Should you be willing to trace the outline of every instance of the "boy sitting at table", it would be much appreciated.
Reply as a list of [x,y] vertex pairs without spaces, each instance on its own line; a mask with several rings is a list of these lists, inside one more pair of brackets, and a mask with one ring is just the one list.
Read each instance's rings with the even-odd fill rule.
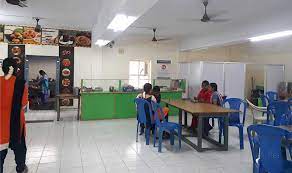
[[[160,104],[161,100],[161,98],[160,87],[158,86],[154,86],[152,92],[153,96],[155,97],[158,104]],[[162,110],[164,112],[158,112],[158,117],[159,115],[160,120],[163,120],[163,115],[166,122],[167,120],[168,122],[168,118],[169,108],[165,107],[163,107]]]
[[[210,101],[212,93],[209,87],[209,82],[206,80],[204,80],[201,85],[201,89],[197,97],[193,98],[196,100],[201,103],[211,103]],[[203,119],[204,127],[204,134],[207,135],[208,135],[208,133],[212,128],[212,127],[209,123],[209,118],[205,118]],[[197,117],[193,117],[191,127],[193,129],[197,128],[198,123],[198,119]]]
[[223,102],[223,98],[222,94],[218,92],[217,88],[217,84],[215,83],[210,83],[210,88],[212,93],[210,102],[213,104],[220,106],[222,106]]
[[[139,95],[135,98],[142,98],[146,100],[151,104],[151,102],[157,102],[155,97],[152,94],[152,85],[150,83],[146,83],[145,85],[144,83],[143,91],[145,92],[138,94]],[[153,117],[150,117],[150,114],[149,109],[147,104],[145,104],[144,109],[145,109],[146,117],[146,126],[152,126],[152,123],[150,123],[154,121]],[[141,124],[140,127],[140,134],[138,135],[142,135],[144,132],[145,125],[143,124]],[[152,112],[152,107],[150,109]],[[138,119],[138,114],[137,117]]]

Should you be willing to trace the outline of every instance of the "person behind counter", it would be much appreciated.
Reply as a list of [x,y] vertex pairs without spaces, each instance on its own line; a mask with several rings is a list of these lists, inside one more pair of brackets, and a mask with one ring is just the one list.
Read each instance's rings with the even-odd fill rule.
[[[151,104],[152,100],[153,102],[157,102],[156,98],[152,95],[152,85],[149,83],[145,83],[143,89],[143,93],[138,94],[137,98],[142,98],[146,100]],[[144,105],[144,108],[146,113],[146,126],[152,126],[151,121],[152,123],[153,117],[150,117],[150,113],[149,110],[148,105]],[[145,125],[143,124],[141,124],[140,127],[140,134],[138,135],[142,135],[144,133]],[[152,110],[152,108],[149,109]]]
[[44,70],[40,70],[39,73],[41,76],[39,82],[39,83],[41,90],[41,100],[42,104],[48,103],[47,102],[49,94],[49,81],[48,76],[45,72]]

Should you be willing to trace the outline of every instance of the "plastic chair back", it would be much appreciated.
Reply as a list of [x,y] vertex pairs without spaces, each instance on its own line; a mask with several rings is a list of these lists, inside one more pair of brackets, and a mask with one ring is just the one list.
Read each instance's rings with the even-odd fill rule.
[[136,97],[135,102],[137,106],[138,116],[138,120],[141,124],[142,123],[146,124],[147,119],[146,118],[145,105],[148,105],[149,113],[150,113],[150,117],[152,117],[151,104],[146,100],[142,98],[137,98]]
[[273,115],[274,117],[274,124],[275,126],[284,125],[288,125],[290,120],[289,116],[290,116],[289,106],[288,102],[284,101],[275,101],[271,103],[270,103],[267,108],[268,114],[268,124],[270,120],[270,116]]
[[274,126],[264,125],[252,125],[248,127],[248,133],[249,139],[251,144],[251,148],[254,161],[258,157],[257,153],[259,150],[260,161],[258,162],[262,165],[265,172],[274,173],[278,173],[282,172],[284,168],[283,167],[284,162],[282,153],[281,149],[282,143],[283,138],[285,138],[288,132],[286,130],[278,128]]
[[260,94],[260,98],[262,103],[262,107],[267,107],[267,106],[269,102],[269,100],[267,96],[262,94],[261,96]]
[[[159,126],[161,125],[161,122],[158,113],[159,115],[159,111],[162,115],[163,114],[163,110],[161,106],[160,105],[160,104],[152,102],[153,107],[154,111],[154,120],[156,125]],[[163,118],[163,122],[164,120],[164,116],[162,116]]]
[[235,124],[244,124],[245,120],[246,111],[247,107],[247,103],[243,100],[238,98],[227,98],[223,103],[223,105],[224,107],[236,110],[241,110],[243,115],[242,120],[240,118],[240,112],[232,113],[230,113],[229,119],[230,125]]
[[267,99],[268,97],[269,104],[273,102],[273,101],[277,101],[278,99],[278,93],[273,91],[267,91],[266,94]]

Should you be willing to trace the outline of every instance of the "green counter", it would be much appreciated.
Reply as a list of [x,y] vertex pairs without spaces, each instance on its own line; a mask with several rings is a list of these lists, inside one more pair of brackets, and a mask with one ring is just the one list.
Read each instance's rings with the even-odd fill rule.
[[[81,93],[81,120],[97,120],[101,119],[132,118],[136,118],[136,108],[134,100],[138,94],[134,92],[130,93],[122,92],[115,93],[107,92],[90,92],[88,93]],[[169,92],[161,92],[162,99],[182,99],[182,91],[171,91]],[[178,115],[178,111],[175,107],[170,107],[170,115]]]

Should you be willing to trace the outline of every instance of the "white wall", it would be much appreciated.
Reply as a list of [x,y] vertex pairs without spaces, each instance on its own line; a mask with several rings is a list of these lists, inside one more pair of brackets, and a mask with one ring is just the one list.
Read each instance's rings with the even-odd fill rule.
[[6,43],[0,43],[0,59],[4,59],[8,57],[8,49],[7,51],[8,47],[8,44]]
[[[74,85],[79,87],[82,79],[128,79],[129,71],[129,60],[150,60],[153,67],[158,59],[167,59],[172,61],[171,70],[171,77],[176,78],[177,76],[178,64],[177,66],[178,53],[177,44],[175,43],[151,44],[153,43],[130,43],[132,44],[115,45],[114,48],[101,48],[97,47],[87,48],[76,47],[74,53],[75,53],[74,66],[74,81],[75,79]],[[54,56],[59,56],[58,46],[30,45],[26,45],[26,55]],[[0,44],[0,58],[3,57],[3,59],[7,57],[7,44]],[[152,78],[155,78],[157,74],[156,68],[152,68]],[[123,53],[119,53],[119,50],[123,50]]]
[[39,76],[39,70],[44,70],[48,76],[49,78],[56,79],[56,59],[51,57],[47,58],[41,57],[31,57],[33,58],[29,58],[29,80],[34,79],[36,79],[37,76]]

